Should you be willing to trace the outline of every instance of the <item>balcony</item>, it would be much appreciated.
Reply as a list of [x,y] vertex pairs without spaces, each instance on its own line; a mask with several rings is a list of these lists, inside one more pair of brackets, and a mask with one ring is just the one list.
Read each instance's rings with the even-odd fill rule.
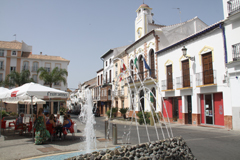
[[192,88],[192,76],[184,76],[186,77],[181,76],[180,77],[176,77],[176,89],[178,90],[183,89]]
[[228,14],[229,16],[239,11],[240,11],[240,0],[230,0],[226,3],[228,3]]
[[[151,75],[150,75],[149,70],[143,71],[145,72],[139,72],[138,74],[134,74],[131,79],[131,76],[127,77],[127,81],[125,82],[132,83],[133,83],[133,80],[134,80],[134,82],[137,82],[141,80],[142,82],[144,79],[145,77],[146,79],[145,75],[149,75],[149,76],[146,77],[150,77],[154,79],[157,79],[156,74],[156,70],[155,69],[151,69],[150,72],[151,70]],[[135,78],[137,78],[135,80],[133,79]]]
[[29,70],[29,66],[22,66],[22,71]]
[[37,66],[33,66],[32,68],[32,72],[37,72],[37,71],[39,67]]
[[216,74],[216,70],[206,70],[206,71],[198,73],[196,73],[196,86],[198,87],[202,87],[216,85],[217,83]]
[[174,83],[174,79],[171,80],[173,81],[167,80],[162,80],[161,83],[161,90],[164,91],[173,91],[175,88]]
[[106,81],[106,79],[103,80],[103,84],[107,84],[111,83],[111,79],[109,77]]
[[233,61],[237,61],[240,60],[240,43],[233,45],[232,46],[232,51],[233,57]]
[[112,96],[115,97],[124,97],[124,90],[119,90],[112,92]]
[[112,86],[111,85],[107,85],[109,86],[102,87],[100,93],[100,100],[103,101],[110,101],[111,99],[111,94]]

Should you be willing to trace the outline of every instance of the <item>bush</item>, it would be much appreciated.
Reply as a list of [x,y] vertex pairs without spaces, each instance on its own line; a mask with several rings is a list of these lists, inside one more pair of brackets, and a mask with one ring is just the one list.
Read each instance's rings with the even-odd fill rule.
[[126,118],[126,113],[128,110],[128,108],[122,108],[118,111],[120,111],[124,118],[125,120]]
[[[114,115],[115,118],[117,112],[117,108],[112,108],[112,112],[111,117],[112,119]],[[109,118],[110,116],[111,109],[106,112],[106,113]]]
[[8,115],[6,111],[4,110],[0,111],[2,112],[2,117],[6,117]]
[[17,113],[13,112],[11,112],[10,115],[13,116],[17,116]]
[[138,118],[139,117],[138,121],[140,125],[143,124],[144,124],[144,119],[145,116],[146,124],[150,124],[150,114],[151,116],[150,112],[144,112],[144,116],[144,118],[141,110],[140,112],[137,113]]
[[67,111],[68,109],[64,107],[60,107],[59,111],[60,109],[60,115],[64,115]]

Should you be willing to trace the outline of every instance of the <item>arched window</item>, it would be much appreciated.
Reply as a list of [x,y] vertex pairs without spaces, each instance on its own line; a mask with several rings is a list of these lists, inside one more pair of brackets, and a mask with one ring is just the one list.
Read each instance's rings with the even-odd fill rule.
[[154,55],[154,51],[155,50],[151,49],[150,54],[150,58],[151,72],[151,77],[154,78],[155,78],[155,66]]
[[145,79],[144,78],[144,70],[143,61],[143,57],[141,54],[138,60],[139,66],[139,73],[138,73],[141,80]]

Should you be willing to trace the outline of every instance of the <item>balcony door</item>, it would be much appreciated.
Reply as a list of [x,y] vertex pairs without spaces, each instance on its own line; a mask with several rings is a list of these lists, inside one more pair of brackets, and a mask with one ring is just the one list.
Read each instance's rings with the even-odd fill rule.
[[168,65],[170,66],[167,66],[167,89],[173,89],[173,85],[172,72],[172,65]]
[[182,69],[183,83],[183,87],[190,87],[190,81],[189,66],[189,60],[188,59],[183,61],[182,62]]
[[144,91],[142,89],[139,96],[141,105],[140,107],[140,111],[142,111],[143,109],[143,112],[145,107],[144,104]]
[[155,69],[154,56],[154,52],[152,49],[150,55],[151,71],[151,77],[154,78],[155,78]]
[[212,60],[212,53],[210,52],[211,53],[207,53],[202,55],[203,69],[203,79],[204,85],[209,84],[213,84],[213,75]]
[[139,58],[139,62],[138,60],[139,64],[139,77],[142,81],[144,79],[144,75],[143,70],[144,72],[143,63],[143,59],[142,54]]

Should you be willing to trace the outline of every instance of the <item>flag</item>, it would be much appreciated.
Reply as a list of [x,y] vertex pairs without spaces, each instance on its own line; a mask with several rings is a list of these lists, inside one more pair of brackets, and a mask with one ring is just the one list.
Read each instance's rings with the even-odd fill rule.
[[[120,65],[120,73],[124,72],[123,71]],[[120,81],[119,81],[120,83],[122,79],[122,75],[120,75]]]
[[147,63],[146,62],[144,57],[143,59],[145,66],[145,68],[149,70],[150,76],[151,74],[151,70]]
[[154,101],[154,98],[152,92],[150,92],[150,100],[153,104]]
[[126,69],[126,67],[124,63],[123,64],[123,71],[127,70]]
[[138,69],[137,62],[137,57],[135,57],[134,63],[137,69]]

